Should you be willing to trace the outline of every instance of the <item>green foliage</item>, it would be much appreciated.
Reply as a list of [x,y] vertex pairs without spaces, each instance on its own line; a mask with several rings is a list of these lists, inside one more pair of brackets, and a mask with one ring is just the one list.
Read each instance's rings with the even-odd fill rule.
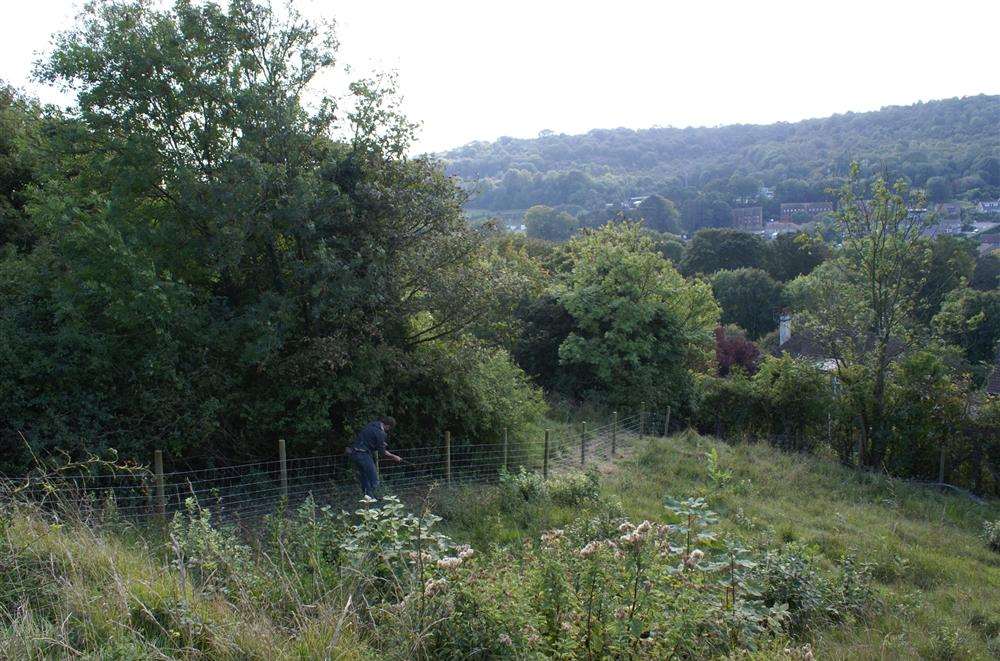
[[790,616],[790,630],[796,633],[832,623],[846,621],[870,613],[878,604],[870,565],[860,562],[854,554],[843,557],[836,575],[829,577],[822,574],[812,553],[800,545],[791,545],[776,551],[767,551],[754,569],[752,576],[754,582],[761,586],[759,595],[765,604],[786,603]]
[[501,468],[499,479],[499,484],[502,497],[508,508],[515,508],[526,502],[532,502],[543,501],[548,495],[547,485],[541,474],[534,471],[528,471],[522,466],[516,471],[510,472]]
[[[453,433],[497,435],[512,413],[520,426],[539,414],[538,397],[505,355],[467,339],[474,333],[510,347],[512,331],[502,325],[538,276],[533,263],[502,258],[468,227],[461,212],[465,196],[433,161],[405,157],[415,127],[400,114],[392,76],[352,81],[346,96],[307,105],[303,92],[335,65],[336,41],[331,30],[261,2],[179,2],[163,7],[142,3],[94,3],[86,6],[74,28],[60,36],[38,75],[76,91],[78,106],[71,115],[49,109],[44,132],[26,102],[0,102],[0,124],[15,126],[12,146],[1,146],[0,177],[10,175],[11,196],[3,206],[3,241],[18,244],[0,252],[0,430],[4,469],[19,470],[30,460],[21,433],[36,454],[58,447],[74,453],[115,447],[125,456],[147,459],[155,446],[174,460],[203,456],[253,457],[271,453],[276,437],[289,437],[291,451],[328,451],[372,416],[392,410],[401,423],[397,444],[419,443],[437,425],[421,426],[443,401]],[[19,218],[30,216],[31,241],[6,237],[10,209]],[[403,386],[440,375],[423,401]],[[442,343],[459,355],[446,375],[431,362],[445,352]],[[485,394],[495,378],[503,396]],[[25,150],[35,140],[44,148]]]
[[526,211],[524,218],[527,237],[532,238],[560,242],[568,240],[578,227],[578,223],[571,215],[564,211],[560,211],[543,205],[535,205]]
[[727,324],[735,324],[747,332],[749,339],[756,340],[773,329],[781,301],[781,286],[763,270],[752,268],[742,268],[735,270],[724,270],[716,272],[711,279],[713,293],[722,310],[722,323]]
[[971,280],[975,269],[975,246],[971,240],[965,238],[950,236],[940,236],[929,242],[930,259],[926,265],[927,271],[923,285],[916,296],[917,302],[914,314],[917,320],[923,324],[929,324],[933,316],[938,313],[943,302],[951,292],[962,287]]
[[645,227],[657,232],[677,234],[680,232],[680,214],[675,204],[670,200],[666,199],[660,195],[654,194],[649,196],[639,204],[635,214],[643,223]]
[[549,480],[547,487],[549,495],[554,503],[565,506],[584,506],[595,503],[599,500],[600,495],[598,474],[592,469],[585,472],[572,472],[560,474]]
[[694,419],[698,428],[725,438],[744,432],[749,432],[754,429],[754,419],[757,411],[756,394],[751,381],[743,371],[736,371],[727,378],[704,375],[696,376],[697,396]]
[[[535,204],[574,204],[593,209],[634,196],[657,193],[680,206],[686,230],[729,226],[729,206],[763,205],[766,217],[777,217],[780,203],[829,200],[827,189],[838,187],[849,171],[848,154],[860,161],[872,179],[885,167],[936,197],[951,194],[976,199],[1000,197],[1000,161],[995,157],[999,139],[992,130],[1000,121],[996,96],[979,95],[804,121],[757,126],[738,125],[712,128],[678,128],[593,130],[583,135],[552,134],[533,139],[503,138],[493,143],[475,142],[442,154],[449,171],[478,187],[471,205],[483,209],[525,209]],[[767,194],[753,187],[759,183],[772,189]],[[949,191],[936,178],[944,179]]]
[[845,401],[862,426],[861,462],[867,466],[880,466],[888,449],[891,432],[887,396],[892,363],[917,333],[916,313],[920,290],[925,285],[931,254],[920,235],[926,221],[909,211],[910,206],[922,206],[921,195],[911,193],[906,183],[900,180],[891,186],[880,176],[867,188],[861,183],[859,165],[852,164],[850,180],[841,188],[837,222],[844,239],[840,258],[826,262],[810,274],[790,282],[785,292],[796,311],[797,332],[806,334],[814,346],[817,359],[837,359],[836,375],[851,394]]
[[932,320],[933,329],[947,342],[962,348],[968,361],[974,364],[994,361],[1000,337],[1000,288],[984,291],[966,288],[959,288],[950,292],[944,300],[937,315]]
[[534,436],[542,415],[546,410],[541,391],[533,385],[505,351],[480,341],[463,337],[454,339],[441,339],[419,345],[410,355],[410,361],[391,384],[393,395],[386,408],[395,412],[397,418],[413,426],[412,434],[426,445],[426,438],[441,438],[445,430],[451,431],[455,440],[480,444],[501,442],[503,428],[507,427],[513,453],[519,441]]
[[780,282],[786,282],[798,276],[808,274],[824,261],[830,257],[830,250],[821,237],[803,233],[782,233],[768,243],[764,269],[773,277]]
[[37,184],[41,174],[38,157],[34,150],[37,146],[33,141],[38,134],[42,123],[41,112],[37,105],[19,95],[0,80],[0,256],[9,247],[15,250],[27,250],[36,238],[28,218],[28,209],[31,187]]
[[658,407],[670,405],[680,411],[690,398],[690,382],[686,366],[702,359],[718,317],[718,308],[707,285],[700,282],[688,282],[654,250],[635,224],[608,225],[574,240],[567,246],[572,266],[558,284],[555,297],[573,319],[573,329],[559,347],[560,363],[567,369],[574,382],[573,392],[593,395],[623,409],[642,399]]
[[559,473],[545,481],[537,471],[527,471],[523,466],[517,471],[507,471],[501,468],[499,482],[501,500],[508,511],[516,512],[521,510],[526,503],[537,504],[553,503],[563,506],[587,506],[598,502],[600,498],[599,481],[596,471]]
[[988,547],[995,552],[1000,553],[1000,520],[995,521],[986,521],[983,525],[983,537]]
[[767,356],[752,379],[753,388],[762,409],[758,421],[771,435],[780,435],[788,447],[796,449],[809,449],[814,432],[825,425],[832,395],[831,378],[808,361],[798,360],[784,354],[780,357]]
[[892,419],[892,428],[886,462],[896,475],[926,479],[938,479],[938,458],[942,449],[957,449],[959,435],[955,432],[961,427],[966,404],[963,382],[968,382],[968,377],[952,366],[960,364],[960,358],[954,348],[931,346],[912,353],[901,359],[895,369],[890,387],[889,403]]
[[972,288],[985,291],[989,291],[1000,288],[1000,252],[995,251],[977,255],[975,267],[970,284]]
[[705,229],[697,232],[688,244],[683,267],[684,272],[690,274],[711,274],[721,270],[732,270],[744,268],[760,269],[765,265],[766,245],[760,236],[737,230],[725,229]]

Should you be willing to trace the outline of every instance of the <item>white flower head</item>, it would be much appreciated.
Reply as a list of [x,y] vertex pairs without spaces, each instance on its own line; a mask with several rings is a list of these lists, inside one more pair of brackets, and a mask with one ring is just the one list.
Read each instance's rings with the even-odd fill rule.
[[425,583],[424,594],[427,596],[432,596],[442,591],[446,588],[448,583],[447,580],[442,578],[443,579],[430,579]]

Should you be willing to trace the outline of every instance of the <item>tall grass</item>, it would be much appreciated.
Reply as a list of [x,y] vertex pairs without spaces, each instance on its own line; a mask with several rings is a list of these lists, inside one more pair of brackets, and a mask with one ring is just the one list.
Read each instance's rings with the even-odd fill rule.
[[1000,520],[1000,508],[874,475],[844,469],[831,462],[754,445],[729,446],[694,434],[645,440],[611,472],[565,473],[546,482],[530,471],[502,475],[498,483],[434,490],[408,508],[393,499],[345,513],[308,501],[291,511],[278,510],[248,531],[223,526],[194,501],[163,525],[135,526],[106,508],[76,508],[72,502],[33,505],[9,499],[0,517],[0,658],[218,658],[222,659],[623,657],[676,658],[752,654],[765,658],[991,658],[1000,648],[1000,558],[983,539],[984,522]]

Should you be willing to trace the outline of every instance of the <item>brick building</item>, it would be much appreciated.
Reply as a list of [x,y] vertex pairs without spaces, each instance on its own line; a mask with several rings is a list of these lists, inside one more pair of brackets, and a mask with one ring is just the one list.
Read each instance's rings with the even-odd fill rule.
[[780,220],[786,222],[792,222],[800,214],[808,215],[811,220],[823,214],[833,212],[833,204],[830,202],[804,202],[802,203],[782,203],[780,206]]
[[732,209],[732,228],[752,232],[760,231],[763,227],[763,218],[762,207],[756,206],[757,207],[736,208]]

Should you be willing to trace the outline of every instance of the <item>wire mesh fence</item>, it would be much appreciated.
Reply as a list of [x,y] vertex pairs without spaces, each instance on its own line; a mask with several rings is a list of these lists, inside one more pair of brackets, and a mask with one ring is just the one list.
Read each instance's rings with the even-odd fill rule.
[[[42,475],[0,479],[0,496],[56,511],[69,504],[77,514],[104,518],[112,516],[139,521],[167,517],[184,508],[189,497],[212,511],[214,518],[226,520],[249,520],[274,511],[279,502],[290,508],[310,497],[317,503],[334,506],[353,506],[362,495],[353,462],[347,454],[286,458],[280,441],[278,459],[222,467],[162,472],[160,455],[152,469],[137,466],[128,470],[99,463],[73,472],[56,471]],[[547,475],[613,461],[644,435],[657,435],[669,426],[669,416],[640,411],[629,415],[614,417],[597,425],[581,423],[559,433],[530,438],[508,438],[505,432],[501,441],[485,443],[449,435],[437,444],[396,450],[403,460],[400,464],[380,463],[379,476],[384,491],[406,497],[435,485],[446,486],[497,481],[502,471],[538,471]]]

